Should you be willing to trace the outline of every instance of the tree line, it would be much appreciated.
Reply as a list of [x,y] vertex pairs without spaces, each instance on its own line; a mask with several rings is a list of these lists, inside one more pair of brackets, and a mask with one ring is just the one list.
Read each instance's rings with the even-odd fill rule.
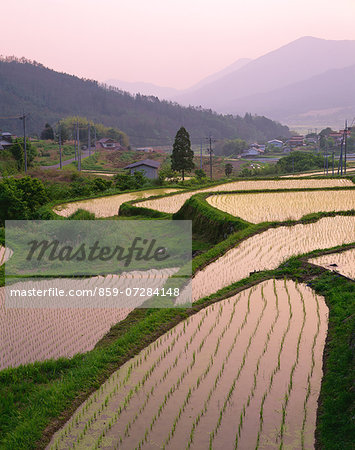
[[[183,107],[176,103],[158,99],[154,96],[132,95],[113,87],[100,85],[97,81],[83,79],[49,69],[38,63],[14,58],[8,60],[0,60],[0,102],[3,116],[18,115],[24,109],[29,113],[28,128],[30,133],[39,135],[43,128],[44,123],[54,124],[66,116],[83,116],[94,122],[123,131],[128,136],[133,145],[172,145],[175,132],[182,125],[189,130],[192,142],[197,143],[203,138],[211,134],[217,139],[242,139],[250,141],[267,140],[280,135],[290,136],[288,128],[267,118],[246,114],[244,117],[218,114],[209,109],[203,109],[199,107]],[[22,131],[20,120],[0,120],[0,128],[18,134]]]

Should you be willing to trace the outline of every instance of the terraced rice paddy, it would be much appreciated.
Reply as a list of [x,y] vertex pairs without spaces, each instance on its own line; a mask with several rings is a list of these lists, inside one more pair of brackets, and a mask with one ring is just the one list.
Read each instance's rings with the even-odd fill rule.
[[68,217],[79,209],[83,209],[95,214],[96,217],[111,217],[118,214],[118,211],[122,203],[132,200],[158,195],[168,194],[176,191],[179,189],[153,189],[149,190],[103,197],[58,205],[54,208],[54,212],[59,215],[64,217]]
[[210,205],[225,212],[253,223],[259,223],[265,221],[275,221],[296,220],[307,214],[322,211],[326,212],[343,210],[355,210],[355,190],[349,191],[336,190],[334,191],[310,191],[266,193],[248,194],[224,194],[212,195],[206,199]]
[[[5,287],[0,288],[0,370],[10,366],[14,367],[21,364],[53,358],[68,357],[91,350],[95,345],[109,330],[111,326],[126,318],[133,308],[145,301],[148,297],[136,297],[120,301],[114,307],[115,299],[107,306],[107,297],[101,297],[98,293],[91,295],[81,295],[77,290],[93,290],[97,287],[112,288],[119,288],[124,291],[126,287],[132,287],[132,273],[123,273],[120,277],[113,275],[105,277],[93,277],[81,280],[63,279],[16,283],[12,288],[29,289],[34,288],[39,289],[64,288],[68,294],[70,289],[74,290],[76,295],[69,302],[67,298],[60,299],[56,298],[56,307],[51,306],[53,299],[48,295],[36,300],[36,307],[31,307],[34,301],[34,297],[16,298],[17,307],[11,308],[5,307]],[[157,288],[162,287],[166,281],[166,277],[175,273],[177,269],[164,269],[159,271],[134,272],[134,286]],[[63,305],[58,304],[63,299]],[[72,307],[67,306],[72,303]]]
[[242,181],[228,183],[204,189],[174,195],[166,198],[162,198],[138,202],[135,206],[148,208],[167,213],[176,213],[190,197],[198,193],[206,192],[210,192],[246,190],[282,189],[311,188],[337,187],[354,186],[354,184],[349,180],[345,179],[321,179],[317,180],[274,180]]
[[[295,255],[306,253],[318,249],[329,248],[346,243],[355,242],[355,216],[337,216],[335,217],[325,217],[314,223],[304,225],[300,224],[293,226],[285,226],[269,229],[242,242],[236,247],[228,251],[222,256],[197,273],[192,280],[192,295],[194,301],[216,292],[220,289],[249,276],[250,272],[275,269],[284,261]],[[184,303],[184,294],[182,292],[180,302]]]
[[351,249],[346,251],[338,253],[334,253],[310,259],[309,262],[323,267],[329,270],[335,271],[347,277],[355,280],[355,249]]
[[158,448],[175,449],[242,448],[313,448],[317,403],[322,375],[322,356],[327,328],[327,308],[322,297],[315,296],[308,287],[291,282],[269,280],[224,301],[205,308],[164,335],[119,369],[81,406],[63,428],[53,438],[49,448],[55,449],[82,448],[125,449]]

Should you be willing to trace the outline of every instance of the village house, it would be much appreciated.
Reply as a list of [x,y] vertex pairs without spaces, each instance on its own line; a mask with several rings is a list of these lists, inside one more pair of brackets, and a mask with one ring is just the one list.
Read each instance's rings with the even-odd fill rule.
[[3,150],[8,148],[11,147],[12,143],[12,134],[8,132],[4,132],[0,134],[0,150]]
[[287,143],[288,145],[291,149],[297,147],[303,146],[304,144],[304,136],[292,136],[292,137],[288,139]]
[[270,139],[267,143],[268,146],[272,146],[278,148],[282,148],[283,146],[283,142],[281,140],[273,139],[271,141]]
[[123,168],[129,170],[130,170],[130,174],[133,175],[135,171],[139,171],[143,173],[145,177],[149,178],[150,179],[154,179],[158,178],[158,170],[161,164],[157,161],[146,159],[147,160],[138,161]]
[[260,155],[264,153],[265,147],[264,146],[259,146],[258,144],[252,144],[250,147],[241,154],[241,157],[255,156]]
[[104,149],[115,150],[119,150],[123,148],[120,143],[117,142],[110,138],[103,138],[99,140],[98,140],[96,144],[96,148],[98,149],[102,148]]

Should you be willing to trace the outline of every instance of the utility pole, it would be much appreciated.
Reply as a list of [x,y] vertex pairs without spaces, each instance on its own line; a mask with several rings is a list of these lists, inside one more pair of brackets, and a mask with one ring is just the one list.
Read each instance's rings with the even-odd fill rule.
[[344,175],[346,175],[347,156],[347,133],[348,129],[347,120],[345,121],[344,138]]
[[95,151],[96,149],[96,127],[94,127],[94,141]]
[[339,174],[339,170],[341,171],[341,175],[343,175],[343,151],[344,139],[344,135],[343,133],[343,137],[341,141],[341,146],[340,157],[338,165],[338,176]]
[[60,169],[62,169],[62,154],[61,137],[61,128],[59,124],[58,133],[59,144],[60,160]]
[[200,168],[202,171],[202,140],[201,138],[200,147]]
[[334,177],[334,151],[333,149],[332,156],[332,174]]
[[79,126],[78,119],[77,122],[77,140],[78,158],[78,170],[81,171],[81,158],[80,143]]
[[77,137],[76,122],[74,125],[74,132],[73,130],[74,137],[73,135],[74,139],[75,155],[74,159],[75,159],[76,162],[77,158]]
[[26,113],[23,110],[23,114],[20,118],[20,120],[23,120],[23,132],[24,150],[24,159],[25,169],[25,173],[27,173],[27,146],[26,127],[26,119],[28,114],[24,114]]
[[327,176],[328,174],[328,145],[326,141],[325,146],[324,153],[325,157],[324,162],[324,172]]
[[88,142],[89,156],[91,156],[91,137],[90,122],[88,125]]
[[213,179],[212,168],[212,142],[215,142],[214,138],[213,140],[211,134],[208,138],[206,138],[209,142],[209,150],[208,150],[210,157],[210,176],[211,180]]

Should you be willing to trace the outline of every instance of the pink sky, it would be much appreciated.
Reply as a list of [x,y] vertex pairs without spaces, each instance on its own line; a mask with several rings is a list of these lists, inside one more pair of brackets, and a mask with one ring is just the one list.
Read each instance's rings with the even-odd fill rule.
[[187,88],[206,76],[221,69],[242,57],[255,58],[302,36],[313,36],[328,39],[355,39],[355,0],[247,0],[33,0],[5,0],[1,6],[2,21],[0,43],[0,54],[22,56],[41,62],[50,68],[101,81],[112,78],[128,81],[144,81],[179,88]]

